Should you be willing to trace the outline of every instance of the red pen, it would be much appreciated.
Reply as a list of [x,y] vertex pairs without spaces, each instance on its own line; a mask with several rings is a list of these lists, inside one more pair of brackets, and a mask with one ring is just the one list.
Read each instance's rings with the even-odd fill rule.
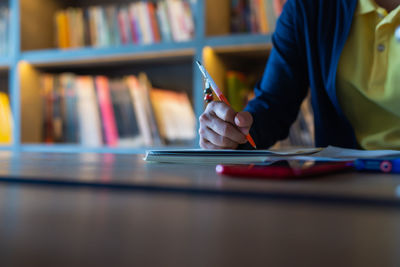
[[[211,88],[215,93],[220,100],[229,106],[230,106],[229,102],[228,101],[216,84],[210,75],[202,64],[198,61],[196,61],[197,64],[204,78],[208,81],[211,86]],[[251,145],[256,149],[256,145],[253,139],[249,133],[247,136],[246,134],[246,138]]]

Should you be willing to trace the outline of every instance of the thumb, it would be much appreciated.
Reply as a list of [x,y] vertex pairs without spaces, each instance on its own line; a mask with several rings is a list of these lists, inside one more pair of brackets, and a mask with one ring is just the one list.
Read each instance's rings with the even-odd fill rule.
[[237,113],[234,119],[234,121],[237,127],[241,130],[243,134],[247,135],[253,122],[253,118],[251,114],[249,112],[245,111],[242,111]]

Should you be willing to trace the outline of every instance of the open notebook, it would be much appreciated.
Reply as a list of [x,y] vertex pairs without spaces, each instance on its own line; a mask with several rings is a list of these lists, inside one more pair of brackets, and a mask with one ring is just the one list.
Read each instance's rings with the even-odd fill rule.
[[324,148],[300,148],[281,150],[214,150],[192,149],[155,150],[151,150],[147,151],[144,160],[151,162],[176,163],[189,163],[228,164],[242,164],[266,162],[271,160],[290,159],[315,160],[337,161],[352,160],[359,158],[371,158],[394,157],[400,157],[400,151],[394,150],[361,150],[347,149],[331,146]]

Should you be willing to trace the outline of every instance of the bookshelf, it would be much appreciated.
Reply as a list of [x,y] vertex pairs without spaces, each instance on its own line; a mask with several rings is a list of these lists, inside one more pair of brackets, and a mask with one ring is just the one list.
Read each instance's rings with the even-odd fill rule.
[[[78,144],[45,144],[40,141],[40,135],[38,131],[41,126],[41,106],[39,90],[40,85],[39,76],[43,73],[56,73],[69,72],[94,75],[109,74],[114,75],[135,74],[141,71],[145,71],[153,83],[160,86],[185,90],[189,96],[197,118],[204,110],[202,77],[193,61],[202,60],[217,81],[223,88],[225,72],[229,69],[236,69],[242,71],[253,72],[260,77],[266,63],[271,46],[271,35],[246,33],[231,34],[229,28],[229,0],[190,0],[195,26],[195,32],[192,40],[183,42],[163,42],[152,44],[132,44],[110,47],[88,47],[60,50],[55,46],[54,15],[57,10],[69,7],[87,7],[91,5],[124,4],[133,2],[126,0],[111,1],[107,0],[76,0],[72,1],[48,0],[7,0],[11,12],[10,23],[10,50],[7,56],[0,56],[0,79],[5,80],[10,100],[13,118],[13,142],[9,145],[0,145],[1,150],[41,152],[88,152],[111,153],[143,153],[147,147],[84,147]],[[274,26],[275,16],[268,15],[271,30]],[[197,146],[197,139],[189,146]]]

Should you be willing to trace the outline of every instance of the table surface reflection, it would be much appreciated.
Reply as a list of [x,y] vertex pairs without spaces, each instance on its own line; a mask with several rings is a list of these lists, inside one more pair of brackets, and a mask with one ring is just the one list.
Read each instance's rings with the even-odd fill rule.
[[85,154],[25,153],[0,152],[0,266],[259,266],[400,266],[400,256],[397,251],[400,244],[400,211],[397,194],[400,176],[375,174],[344,173],[297,181],[265,181],[220,177],[215,172],[215,165],[146,164],[142,159],[142,155]]

